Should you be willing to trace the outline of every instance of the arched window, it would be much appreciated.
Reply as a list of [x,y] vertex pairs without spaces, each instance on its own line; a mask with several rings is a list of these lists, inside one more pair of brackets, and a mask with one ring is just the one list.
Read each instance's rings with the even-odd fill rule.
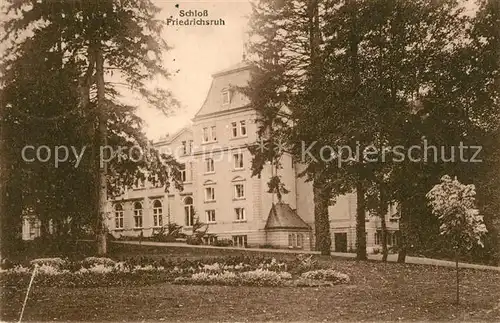
[[123,229],[124,225],[123,223],[124,215],[123,206],[120,204],[116,204],[114,208],[115,218],[115,229]]
[[193,226],[194,222],[194,213],[193,198],[191,197],[186,197],[184,200],[185,220],[185,224],[188,228],[189,227]]
[[143,217],[142,219],[143,214],[143,210],[142,203],[138,202],[135,202],[134,205],[134,227],[137,228],[142,228],[143,224]]
[[162,208],[162,204],[160,200],[155,200],[153,203],[153,222],[154,226],[161,226],[163,225],[162,216],[163,215]]

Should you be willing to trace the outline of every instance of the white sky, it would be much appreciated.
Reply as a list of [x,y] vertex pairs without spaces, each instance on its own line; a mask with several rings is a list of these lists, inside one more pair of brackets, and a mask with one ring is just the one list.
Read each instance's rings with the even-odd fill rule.
[[[168,133],[172,134],[188,123],[201,106],[209,89],[213,73],[241,61],[242,57],[248,22],[248,16],[252,10],[248,0],[240,0],[224,1],[220,0],[200,1],[186,1],[156,0],[156,4],[163,9],[160,18],[165,19],[171,16],[182,18],[178,16],[179,10],[208,10],[208,17],[201,17],[205,19],[225,19],[225,26],[167,26],[164,32],[164,38],[173,49],[165,54],[165,67],[175,75],[165,84],[157,84],[170,90],[182,105],[182,110],[177,112],[174,117],[166,117],[160,112],[151,108],[142,107],[139,101],[135,101],[140,107],[138,115],[145,120],[145,131],[150,139],[156,139]],[[179,3],[179,8],[174,7]]]

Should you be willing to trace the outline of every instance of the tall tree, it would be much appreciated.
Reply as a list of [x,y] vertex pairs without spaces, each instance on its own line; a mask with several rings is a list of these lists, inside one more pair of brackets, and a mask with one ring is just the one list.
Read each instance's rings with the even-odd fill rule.
[[[77,65],[80,100],[79,105],[74,109],[84,114],[87,120],[89,138],[93,148],[93,159],[90,163],[96,187],[93,192],[100,192],[91,205],[98,205],[94,217],[97,222],[99,241],[98,250],[100,254],[106,253],[105,234],[102,224],[104,222],[107,185],[107,164],[104,160],[102,169],[100,152],[108,137],[106,133],[113,121],[109,118],[114,113],[110,107],[123,107],[118,98],[117,82],[112,82],[112,73],[119,76],[131,89],[143,95],[148,103],[166,113],[170,112],[177,104],[168,91],[162,89],[150,90],[148,83],[152,76],[168,77],[168,72],[162,67],[162,53],[169,48],[161,38],[162,22],[154,19],[159,9],[149,1],[117,1],[109,0],[96,2],[82,1],[53,1],[49,2],[13,1],[8,5],[8,11],[15,11],[18,15],[6,22],[4,41],[14,39],[19,36],[21,40],[11,44],[10,51],[13,55],[4,56],[3,60],[8,67],[22,54],[22,47],[29,42],[44,43],[47,48],[61,48],[64,53],[63,63],[73,62]],[[146,144],[137,128],[119,129],[115,134],[123,138],[120,142],[127,141],[126,136],[132,133],[139,137],[136,143]],[[23,39],[21,34],[27,32],[33,33],[32,39]],[[160,180],[166,180],[167,176],[160,176]],[[128,171],[135,173],[136,166]],[[168,157],[167,162],[173,162]],[[110,78],[105,84],[106,77]]]

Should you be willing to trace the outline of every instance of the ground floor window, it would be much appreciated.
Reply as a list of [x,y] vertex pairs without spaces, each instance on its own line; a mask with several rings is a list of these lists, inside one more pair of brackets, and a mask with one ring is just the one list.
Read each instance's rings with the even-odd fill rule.
[[387,234],[389,234],[389,242],[388,244],[392,246],[397,246],[398,244],[398,231],[394,231]]
[[161,202],[162,201],[156,200],[153,203],[153,225],[156,227],[163,226],[163,206]]
[[192,197],[186,197],[184,201],[185,222],[185,226],[188,227],[189,227],[193,226],[194,222],[194,212],[193,201]]
[[247,245],[247,236],[245,235],[234,235],[236,236],[232,236],[233,242],[233,246],[240,247],[246,247]]
[[123,229],[124,225],[123,223],[124,221],[124,215],[123,206],[120,204],[116,204],[115,207],[115,228],[118,229]]
[[[398,231],[387,231],[386,236],[387,245],[390,246],[397,246],[398,244]],[[381,230],[377,230],[374,236],[376,245],[381,245],[382,243],[382,232]]]
[[143,212],[142,203],[138,202],[134,203],[134,227],[137,228],[142,228],[143,224],[143,220],[142,215],[143,217]]
[[217,241],[217,236],[205,236],[204,238],[203,236],[204,243],[208,245],[214,245]]
[[303,242],[304,238],[302,233],[290,233],[288,236],[288,242],[289,248],[299,248],[299,249],[303,248]]

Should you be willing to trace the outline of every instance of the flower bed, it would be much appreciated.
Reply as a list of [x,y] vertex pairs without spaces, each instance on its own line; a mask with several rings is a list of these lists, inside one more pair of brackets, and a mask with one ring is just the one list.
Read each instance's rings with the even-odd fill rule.
[[[35,279],[35,286],[62,287],[95,287],[148,285],[157,283],[170,282],[177,284],[223,285],[234,286],[331,286],[336,284],[349,283],[349,276],[332,269],[320,269],[303,272],[303,268],[308,268],[312,266],[296,266],[292,263],[279,262],[274,258],[253,258],[229,257],[200,261],[176,260],[168,260],[154,261],[148,259],[117,261],[107,258],[88,257],[81,261],[72,262],[59,258],[49,258],[37,259],[31,262],[29,267],[19,265],[6,270],[0,270],[0,286],[23,286],[27,285],[35,267],[37,271]],[[288,270],[294,266],[293,271]]]

